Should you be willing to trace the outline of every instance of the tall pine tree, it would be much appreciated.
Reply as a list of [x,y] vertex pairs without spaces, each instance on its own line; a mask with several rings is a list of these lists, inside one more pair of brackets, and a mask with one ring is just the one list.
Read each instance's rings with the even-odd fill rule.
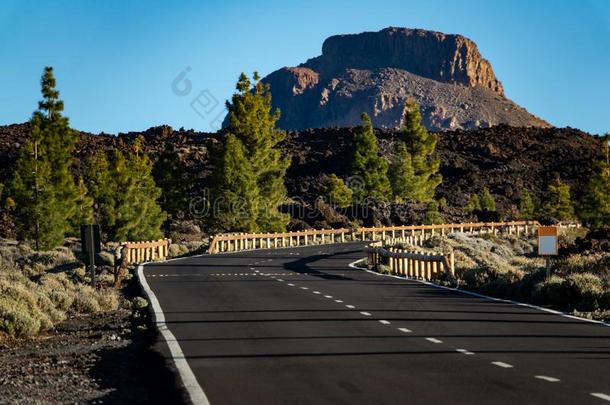
[[77,138],[76,133],[70,129],[68,118],[61,116],[65,105],[59,98],[59,92],[56,88],[56,81],[51,67],[45,67],[41,81],[42,98],[38,110],[34,112],[30,121],[32,130],[31,135],[22,150],[14,171],[10,186],[12,198],[15,202],[21,237],[35,239],[37,247],[49,248],[61,244],[65,235],[76,234],[81,220],[90,216],[85,200],[86,190],[77,187],[71,171],[73,161],[72,154]]
[[377,141],[370,118],[365,112],[361,116],[362,124],[357,128],[354,136],[354,140],[351,163],[351,176],[358,178],[358,182],[353,179],[349,184],[357,201],[363,202],[366,198],[376,201],[387,201],[391,195],[391,187],[388,178],[388,165],[385,159],[378,155],[378,150]]
[[[243,146],[243,156],[256,184],[255,191],[249,190],[232,190],[237,185],[226,181],[232,176],[222,171],[229,170],[226,164],[218,164],[215,176],[215,196],[222,196],[228,191],[248,195],[248,199],[255,198],[256,204],[246,204],[253,209],[252,214],[258,230],[272,232],[284,231],[289,219],[288,215],[280,212],[279,208],[286,200],[286,190],[284,179],[290,160],[282,157],[277,144],[285,138],[285,133],[274,127],[280,115],[279,110],[272,110],[271,95],[268,85],[262,83],[256,71],[252,82],[245,74],[241,74],[236,86],[236,92],[233,96],[231,102],[227,102],[228,116],[228,124],[223,148],[225,156],[227,149],[239,150]],[[231,230],[226,222],[216,220],[216,225],[225,230]],[[252,193],[256,192],[256,198]]]
[[391,176],[394,195],[399,200],[422,202],[428,202],[433,201],[437,186],[442,182],[442,177],[439,173],[440,161],[433,157],[437,142],[437,136],[428,132],[423,125],[419,107],[413,99],[409,99],[405,105],[403,120],[403,126],[397,148],[397,159],[391,168]]

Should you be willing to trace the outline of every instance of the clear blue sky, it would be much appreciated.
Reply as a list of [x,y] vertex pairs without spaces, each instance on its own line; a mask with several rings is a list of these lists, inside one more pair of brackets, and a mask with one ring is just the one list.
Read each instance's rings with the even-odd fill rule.
[[[548,1],[408,1],[404,0],[364,1],[231,1],[42,1],[4,0],[0,9],[0,124],[27,121],[39,98],[39,79],[44,65],[53,65],[72,126],[81,130],[112,133],[140,130],[160,124],[210,131],[215,124],[210,124],[230,96],[239,73],[257,70],[263,75],[283,66],[295,65],[320,54],[323,40],[332,34],[374,31],[390,26],[431,29],[447,33],[460,33],[474,40],[485,58],[490,60],[510,99],[557,126],[572,126],[593,133],[610,131],[610,0]],[[173,79],[187,67],[192,88],[189,94],[179,97],[172,89]],[[190,103],[198,97],[197,114]],[[214,109],[212,96],[220,102]],[[184,90],[182,82],[176,89]]]

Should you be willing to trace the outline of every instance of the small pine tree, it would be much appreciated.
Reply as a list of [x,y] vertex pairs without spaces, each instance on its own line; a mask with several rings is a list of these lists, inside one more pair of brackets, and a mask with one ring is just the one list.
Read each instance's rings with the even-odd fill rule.
[[593,230],[601,227],[610,225],[610,157],[608,140],[610,136],[607,134],[603,141],[603,146],[604,158],[596,163],[596,170],[593,176],[589,180],[585,193],[579,206],[579,215],[585,225]]
[[521,195],[519,206],[519,213],[521,218],[525,220],[532,220],[535,218],[536,206],[534,199],[532,195],[528,190],[524,190]]
[[388,178],[388,165],[385,159],[378,155],[378,147],[371,120],[367,114],[363,113],[361,117],[362,121],[362,125],[357,128],[355,132],[351,164],[352,166],[351,170],[352,176],[357,176],[361,181],[350,184],[356,199],[361,202],[368,198],[379,201],[387,201],[391,195],[391,187]]
[[17,220],[19,224],[19,236],[25,238],[34,238],[38,247],[48,248],[61,244],[66,234],[77,234],[78,220],[81,216],[79,205],[81,196],[70,169],[73,161],[72,154],[77,138],[75,132],[70,129],[68,119],[62,116],[64,104],[59,98],[59,92],[56,88],[56,81],[51,67],[45,67],[41,81],[41,91],[43,98],[39,103],[39,109],[33,113],[31,121],[32,131],[30,137],[24,146],[17,161],[10,186],[12,199],[15,203]]
[[152,163],[148,156],[137,153],[130,154],[126,157],[119,151],[115,149],[113,161],[109,163],[104,153],[98,153],[91,159],[88,170],[89,188],[94,199],[96,210],[95,215],[110,240],[150,240],[160,238],[162,234],[160,228],[166,216],[157,202],[161,194],[161,190],[156,186],[152,173]]
[[479,198],[481,211],[490,213],[496,211],[496,207],[495,200],[493,196],[487,187],[484,187],[484,188],[481,193]]
[[561,220],[559,221],[574,219],[574,208],[572,200],[571,201],[570,187],[557,178],[549,184],[546,195],[546,201],[542,208],[541,218],[550,219]]
[[432,201],[427,203],[424,224],[429,225],[437,224],[441,224],[444,222],[442,217],[439,211],[437,201]]
[[479,197],[477,194],[472,194],[469,199],[468,203],[465,207],[465,211],[470,215],[474,215],[478,212],[481,211],[481,205]]
[[410,168],[395,166],[392,174],[394,189],[394,195],[400,199],[421,202],[428,202],[433,200],[438,186],[442,181],[442,177],[439,173],[440,160],[433,157],[437,143],[437,136],[428,132],[423,124],[419,107],[413,99],[409,99],[405,105],[403,120],[403,128],[399,139],[404,143],[405,151],[399,144],[397,151],[398,158],[405,161],[403,165],[410,164]]
[[334,174],[327,177],[323,185],[323,195],[332,206],[340,208],[346,208],[352,204],[353,192],[345,183],[343,180]]

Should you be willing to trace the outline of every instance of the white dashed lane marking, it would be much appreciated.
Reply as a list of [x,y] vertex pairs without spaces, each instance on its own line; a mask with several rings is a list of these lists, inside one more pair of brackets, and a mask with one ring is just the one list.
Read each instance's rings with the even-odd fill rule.
[[329,299],[334,298],[330,295],[324,295],[324,297]]
[[427,338],[425,339],[433,343],[437,344],[442,343],[442,341],[438,339],[434,338]]
[[361,312],[359,313],[365,316],[371,316],[371,313],[367,312]]
[[507,363],[502,362],[498,361],[490,363],[499,367],[506,368],[513,368],[513,366]]
[[457,352],[467,355],[474,355],[474,352],[470,351],[466,349],[456,349]]
[[591,395],[597,398],[602,399],[608,401],[610,401],[610,395],[609,395],[602,393],[591,393]]
[[560,380],[560,379],[553,377],[542,375],[536,375],[535,378],[550,382],[559,382]]
[[412,331],[410,329],[406,328],[398,328],[398,330],[404,333],[411,333]]
[[354,309],[356,307],[352,305],[346,305],[346,307],[350,309]]
[[336,299],[335,302],[339,303],[343,303],[343,300]]
[[306,287],[299,287],[304,290],[308,290],[310,288]]
[[379,320],[380,323],[386,325],[390,324],[390,322],[386,320]]
[[318,291],[313,291],[313,293],[317,295],[322,294]]
[[296,286],[292,283],[289,283],[286,285],[291,286]]

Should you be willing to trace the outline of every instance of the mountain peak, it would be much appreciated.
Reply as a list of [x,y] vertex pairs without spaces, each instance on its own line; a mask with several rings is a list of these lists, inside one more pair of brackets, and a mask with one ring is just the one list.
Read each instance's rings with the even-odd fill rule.
[[444,130],[483,127],[504,124],[515,126],[550,126],[546,122],[532,115],[505,97],[503,85],[496,77],[489,61],[483,58],[474,42],[463,36],[419,29],[389,27],[377,32],[335,35],[324,40],[321,55],[308,60],[297,67],[287,67],[277,70],[262,80],[270,84],[274,105],[283,112],[278,126],[288,130],[322,127],[358,125],[361,112],[369,113],[375,126],[392,128],[400,125],[401,113],[408,98],[413,97],[421,107],[425,125],[432,130]]

